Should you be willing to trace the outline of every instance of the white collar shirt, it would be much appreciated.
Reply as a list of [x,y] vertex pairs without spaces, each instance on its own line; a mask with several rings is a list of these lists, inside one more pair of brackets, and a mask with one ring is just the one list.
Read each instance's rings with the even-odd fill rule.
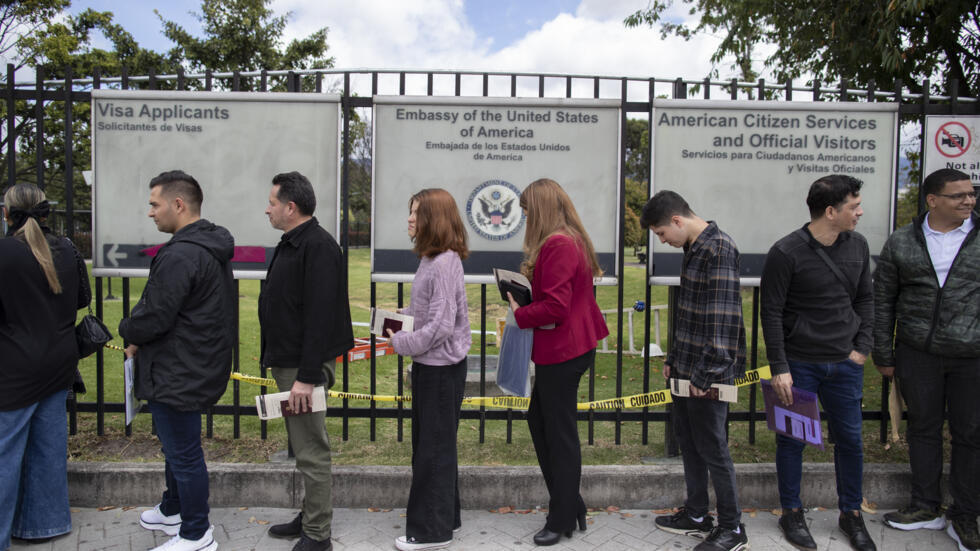
[[929,226],[929,215],[927,214],[922,224],[928,250],[940,287],[944,285],[953,262],[967,236],[973,228],[973,222],[971,218],[967,218],[959,227],[945,233],[934,230]]

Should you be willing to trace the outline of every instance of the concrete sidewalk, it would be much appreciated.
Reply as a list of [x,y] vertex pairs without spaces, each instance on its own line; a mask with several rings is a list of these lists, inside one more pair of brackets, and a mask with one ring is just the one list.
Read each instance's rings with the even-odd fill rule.
[[[127,508],[116,507],[105,511],[88,508],[73,508],[73,533],[43,544],[28,544],[15,540],[12,551],[143,551],[165,542],[167,538],[160,532],[150,532],[138,526],[138,514],[147,507]],[[550,549],[557,551],[691,549],[699,541],[692,538],[673,535],[656,529],[652,518],[658,514],[648,509],[590,513],[586,533],[578,532]],[[534,549],[532,535],[543,526],[545,518],[542,512],[500,514],[483,510],[467,510],[462,513],[463,526],[455,536],[451,550],[517,551]],[[269,538],[266,533],[270,525],[290,520],[297,512],[291,508],[212,508],[211,517],[220,551],[290,551],[294,542]],[[392,551],[394,537],[404,534],[404,508],[374,512],[367,509],[336,509],[333,523],[333,549],[339,551]],[[955,551],[957,545],[942,531],[901,532],[884,526],[879,513],[865,516],[867,526],[880,551],[907,550]],[[779,533],[775,516],[766,510],[742,514],[752,551],[792,550]],[[813,535],[821,551],[845,551],[850,549],[845,538],[837,529],[837,510],[814,510],[807,514]]]

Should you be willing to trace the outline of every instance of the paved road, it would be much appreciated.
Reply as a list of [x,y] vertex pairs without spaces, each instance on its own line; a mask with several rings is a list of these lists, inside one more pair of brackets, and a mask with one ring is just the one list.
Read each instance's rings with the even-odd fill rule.
[[[146,507],[103,510],[73,509],[74,532],[48,543],[31,545],[15,540],[11,549],[22,551],[143,551],[165,542],[167,536],[142,529],[137,522],[139,512]],[[556,551],[691,549],[697,540],[660,531],[654,527],[653,518],[656,514],[649,510],[590,513],[588,529],[551,548]],[[544,516],[540,511],[523,514],[468,510],[463,512],[463,527],[456,535],[452,550],[520,551],[534,548],[532,535],[543,526]],[[221,551],[289,551],[294,543],[270,538],[265,534],[269,525],[290,520],[296,514],[294,510],[267,508],[215,508],[210,512]],[[404,508],[374,512],[364,509],[339,509],[335,511],[333,530],[334,549],[338,551],[389,551],[393,549],[393,539],[404,532]],[[908,550],[955,551],[957,545],[942,531],[901,532],[883,526],[879,515],[865,515],[869,529],[880,551]],[[752,551],[792,550],[779,533],[775,516],[765,510],[754,514],[743,513]],[[846,540],[836,527],[837,510],[819,510],[808,512],[812,532],[821,551],[845,551],[849,549]]]

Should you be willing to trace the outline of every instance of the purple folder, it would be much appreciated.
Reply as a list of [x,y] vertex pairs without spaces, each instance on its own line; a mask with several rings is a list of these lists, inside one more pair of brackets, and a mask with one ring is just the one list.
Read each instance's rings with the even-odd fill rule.
[[817,447],[824,450],[817,394],[793,387],[793,405],[785,406],[778,398],[769,380],[761,380],[768,428],[775,432]]

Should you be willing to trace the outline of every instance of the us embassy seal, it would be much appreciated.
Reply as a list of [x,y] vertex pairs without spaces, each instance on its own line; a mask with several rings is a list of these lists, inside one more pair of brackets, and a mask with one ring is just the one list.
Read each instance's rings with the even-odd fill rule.
[[489,240],[506,240],[516,234],[524,224],[524,217],[519,205],[519,190],[511,183],[501,180],[488,180],[477,186],[469,196],[466,206],[467,219],[470,225],[477,234]]

